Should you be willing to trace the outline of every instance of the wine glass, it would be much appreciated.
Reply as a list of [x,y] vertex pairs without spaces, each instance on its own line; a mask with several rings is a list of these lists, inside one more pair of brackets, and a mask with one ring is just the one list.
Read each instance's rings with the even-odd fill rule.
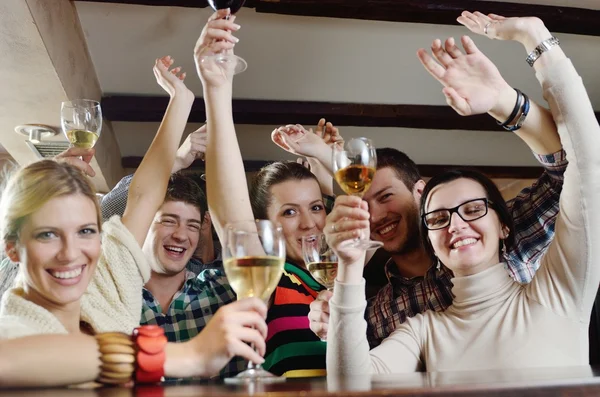
[[[219,64],[224,64],[228,63],[232,66],[234,66],[233,73],[237,74],[241,73],[247,69],[247,62],[242,58],[234,54],[222,53],[216,53],[218,54],[207,55],[202,57],[201,62],[215,62]],[[229,8],[232,16],[244,5],[245,0],[208,0],[209,5],[216,11]],[[229,15],[225,17],[229,20]]]
[[88,149],[93,147],[99,138],[102,127],[102,113],[100,103],[94,100],[82,99],[77,100],[62,102],[61,107],[61,126],[65,135],[72,146]]
[[304,260],[308,270],[317,282],[324,286],[327,290],[332,291],[337,273],[338,258],[334,252],[329,247],[323,234],[304,236],[302,239],[302,248]]
[[[354,138],[349,141],[342,147],[338,145],[333,145],[333,167],[335,178],[342,189],[346,194],[356,196],[362,198],[370,186],[376,171],[377,162],[375,149],[370,139],[362,137],[360,138]],[[351,247],[369,250],[383,247],[383,243],[370,240],[362,236],[348,243]]]
[[[286,256],[285,243],[282,227],[267,220],[254,220],[231,223],[226,226],[226,236],[223,251],[224,270],[231,286],[239,298],[257,297],[267,303],[276,287],[282,275]],[[234,377],[225,379],[226,383],[240,384],[253,381],[272,382],[284,381],[285,377],[278,377],[263,369],[260,364],[255,364],[249,360],[247,369]]]

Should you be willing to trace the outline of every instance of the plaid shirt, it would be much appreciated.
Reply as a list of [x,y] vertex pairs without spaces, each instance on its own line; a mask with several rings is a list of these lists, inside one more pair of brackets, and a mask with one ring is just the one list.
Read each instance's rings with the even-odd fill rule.
[[[181,290],[175,294],[166,314],[163,314],[159,303],[148,289],[143,288],[143,304],[140,325],[157,325],[163,328],[169,342],[184,342],[199,334],[220,307],[234,301],[236,297],[222,270],[204,270],[198,277],[192,271],[187,271],[185,281]],[[221,372],[220,376],[225,377],[234,375],[245,369],[246,365],[245,361],[239,357],[234,357]]]
[[[507,202],[508,207],[514,219],[515,247],[505,257],[508,273],[519,283],[529,283],[538,269],[540,260],[554,236],[554,227],[559,208],[559,200],[567,162],[564,150],[548,155],[536,155],[537,159],[544,166],[545,171],[537,181],[530,187],[523,189],[517,197]],[[452,272],[444,266],[432,266],[424,276],[407,279],[401,276],[394,261],[391,259],[384,265],[389,283],[380,290],[376,296],[369,300],[365,315],[368,324],[367,337],[372,348],[378,345],[407,319],[427,310],[443,311],[452,304]]]

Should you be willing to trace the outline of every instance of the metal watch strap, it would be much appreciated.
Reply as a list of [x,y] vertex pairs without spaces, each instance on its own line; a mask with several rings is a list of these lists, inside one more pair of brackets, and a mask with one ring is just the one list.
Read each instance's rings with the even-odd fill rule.
[[559,39],[554,36],[543,41],[527,56],[526,61],[531,67],[539,57],[545,52],[549,50],[553,47],[560,44]]

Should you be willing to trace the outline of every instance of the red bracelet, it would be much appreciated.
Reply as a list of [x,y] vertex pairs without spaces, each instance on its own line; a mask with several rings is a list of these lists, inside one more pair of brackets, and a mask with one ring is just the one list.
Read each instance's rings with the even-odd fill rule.
[[134,329],[133,335],[133,339],[136,346],[136,364],[135,379],[136,383],[158,383],[163,380],[164,372],[164,366],[166,358],[165,347],[167,343],[167,339],[162,328],[156,325],[145,325]]

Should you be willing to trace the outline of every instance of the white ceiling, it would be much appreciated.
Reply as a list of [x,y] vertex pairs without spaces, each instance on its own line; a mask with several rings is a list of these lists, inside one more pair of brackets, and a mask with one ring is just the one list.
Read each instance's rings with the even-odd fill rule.
[[[235,98],[381,103],[445,105],[439,84],[425,72],[415,55],[418,47],[428,47],[434,38],[457,37],[468,32],[460,26],[434,25],[288,16],[255,13],[252,9],[242,9],[236,22],[243,26],[238,35],[241,41],[236,50],[249,64],[248,70],[235,78]],[[77,2],[77,9],[101,86],[105,94],[163,95],[162,89],[155,82],[152,69],[155,58],[169,54],[188,71],[187,85],[200,97],[203,90],[193,68],[192,49],[197,38],[211,10]],[[504,165],[536,165],[525,144],[507,132],[439,131],[387,128],[357,128],[343,127],[344,136],[366,135],[374,139],[377,146],[393,146],[405,151],[419,163],[438,164]],[[532,71],[526,64],[524,51],[519,45],[473,37],[477,44],[499,67],[506,79],[538,101],[542,101],[539,86]],[[557,34],[566,52],[573,60],[586,85],[595,109],[600,110],[600,37]],[[113,125],[123,156],[142,156],[156,131],[157,123],[135,123],[115,122]],[[272,126],[244,126],[238,126],[238,134],[245,159],[280,159],[282,153],[267,143]],[[600,1],[562,1],[566,5],[600,9]],[[559,4],[554,0],[529,1],[529,3]]]

